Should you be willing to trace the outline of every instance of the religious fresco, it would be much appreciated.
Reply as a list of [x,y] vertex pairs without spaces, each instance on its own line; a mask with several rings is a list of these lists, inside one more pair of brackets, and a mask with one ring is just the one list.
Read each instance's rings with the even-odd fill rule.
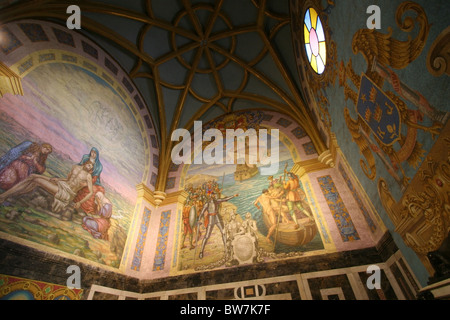
[[[323,250],[324,246],[304,187],[297,174],[291,171],[294,165],[291,153],[284,143],[280,142],[277,173],[272,175],[261,175],[261,164],[252,165],[248,163],[239,164],[191,164],[187,170],[184,182],[185,199],[181,205],[181,221],[179,234],[178,271],[206,270],[222,267],[230,267],[301,256],[307,252]],[[249,112],[230,116],[209,124],[204,128],[260,128],[262,112]]]
[[40,245],[49,250],[55,250],[87,259],[104,265],[119,268],[136,201],[136,185],[140,183],[145,164],[142,136],[132,112],[117,92],[104,80],[87,70],[76,65],[57,62],[39,65],[22,79],[24,96],[5,95],[0,101],[0,231],[4,237],[16,241]]

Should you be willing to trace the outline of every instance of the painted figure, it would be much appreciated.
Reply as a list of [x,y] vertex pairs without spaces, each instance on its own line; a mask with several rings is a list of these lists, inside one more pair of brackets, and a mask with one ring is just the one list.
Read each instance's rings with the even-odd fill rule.
[[[266,237],[269,240],[276,228],[277,224],[277,218],[278,216],[271,204],[271,199],[275,199],[276,198],[271,196],[270,197],[268,189],[264,189],[259,197],[253,203],[258,209],[263,211],[263,214],[267,215],[268,219],[270,223],[270,227],[268,233]],[[260,203],[261,207],[258,205]]]
[[275,180],[273,176],[269,176],[268,178],[269,184],[269,186],[271,186],[275,188],[283,187],[282,186],[281,177],[276,179]]
[[[100,178],[103,168],[99,158],[99,152],[97,148],[93,147],[89,154],[84,154],[79,164],[79,165],[83,165],[85,162],[89,161],[93,163],[92,175],[92,179],[93,195],[87,200],[82,204],[81,209],[85,212],[89,214],[96,214],[96,206],[95,199],[94,195],[100,192],[105,194],[105,190],[101,183]],[[89,192],[88,188],[84,186],[77,194],[74,201],[77,202],[84,198]]]
[[249,212],[248,211],[245,215],[245,220],[242,222],[241,227],[239,234],[247,234],[251,235],[257,242],[257,233],[258,229],[257,227],[256,220],[253,219],[251,213]]
[[32,174],[43,174],[46,169],[46,161],[48,156],[52,151],[52,145],[45,143],[41,145],[37,143],[33,143],[29,141],[26,141],[8,151],[5,155],[0,158],[0,189],[7,191],[28,177]]
[[204,219],[204,224],[206,229],[206,233],[203,239],[201,250],[199,256],[201,258],[203,257],[204,249],[212,233],[214,226],[217,225],[222,235],[223,243],[226,248],[226,236],[222,222],[219,216],[219,207],[220,203],[228,201],[233,198],[238,196],[238,194],[231,196],[219,199],[216,198],[216,193],[211,193],[208,198],[206,203],[205,203],[199,216],[199,220]]
[[182,239],[181,243],[182,243],[181,249],[185,248],[186,247],[184,244],[187,235],[189,237],[190,249],[192,249],[196,246],[193,245],[193,229],[191,226],[191,219],[192,219],[191,215],[192,211],[194,211],[194,215],[196,215],[195,206],[192,202],[194,201],[190,199],[185,201],[187,202],[184,205],[182,213],[183,225],[184,227]]
[[286,182],[284,182],[284,188],[287,192],[287,205],[289,209],[289,212],[296,225],[296,227],[300,227],[297,220],[296,214],[294,209],[296,208],[302,212],[310,218],[310,220],[313,220],[312,216],[310,215],[308,211],[303,208],[302,202],[306,196],[300,187],[298,176],[291,172],[288,172],[289,180]]
[[110,219],[112,215],[112,204],[110,200],[106,198],[105,194],[101,192],[97,192],[94,197],[97,208],[97,216],[92,217],[88,216],[83,218],[82,227],[89,232],[90,232],[93,237],[97,239],[109,240],[108,233],[110,226]]
[[230,219],[226,226],[225,230],[226,234],[226,244],[227,242],[226,251],[226,260],[229,264],[232,259],[233,257],[233,247],[232,243],[235,237],[239,232],[241,228],[241,224],[236,220],[237,214],[236,212],[233,208],[230,213]]
[[89,191],[87,195],[82,199],[74,203],[74,207],[77,209],[93,195],[92,186],[92,177],[90,173],[93,168],[93,164],[89,161],[82,165],[74,165],[67,178],[51,178],[36,174],[31,174],[30,176],[7,191],[0,195],[0,203],[4,202],[7,198],[24,194],[31,192],[37,187],[40,187],[54,196],[54,201],[52,207],[52,212],[59,213],[72,203],[78,191],[87,186]]

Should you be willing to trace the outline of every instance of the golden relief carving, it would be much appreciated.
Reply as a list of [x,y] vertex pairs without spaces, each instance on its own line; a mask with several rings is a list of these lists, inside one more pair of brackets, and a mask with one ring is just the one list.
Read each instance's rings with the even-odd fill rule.
[[[355,54],[361,53],[368,65],[367,71],[360,76],[354,71],[351,58],[347,64],[341,61],[339,71],[339,85],[344,88],[345,99],[353,102],[356,107],[357,119],[352,118],[349,108],[344,108],[344,117],[348,128],[354,141],[358,146],[363,157],[360,161],[361,168],[369,179],[374,180],[377,172],[375,157],[379,158],[388,172],[395,180],[403,191],[408,185],[410,180],[403,167],[405,163],[414,168],[418,167],[425,154],[422,144],[417,140],[418,130],[429,133],[434,140],[448,119],[449,113],[435,109],[419,92],[411,88],[400,79],[393,69],[403,69],[418,57],[424,48],[429,33],[430,25],[423,8],[412,2],[408,1],[399,5],[396,12],[396,23],[403,32],[411,32],[417,24],[419,29],[415,38],[410,38],[406,41],[402,41],[392,38],[393,30],[390,26],[386,35],[375,30],[361,29],[353,36],[352,49]],[[434,122],[429,127],[421,124],[425,115]],[[383,86],[385,81],[389,82],[395,91],[384,91]],[[414,14],[415,18],[411,18],[410,11]],[[410,104],[418,109],[410,109]]]
[[[419,30],[415,38],[402,41],[392,38],[393,31],[391,27],[385,35],[375,30],[361,29],[354,35],[352,46],[354,54],[361,53],[368,65],[367,71],[360,76],[353,70],[351,59],[348,63],[341,62],[339,73],[339,85],[344,88],[345,99],[354,103],[357,115],[356,119],[352,118],[349,108],[344,109],[345,120],[354,142],[358,145],[363,158],[359,162],[368,179],[375,180],[377,175],[376,156],[380,160],[389,174],[399,185],[403,195],[398,202],[389,190],[387,178],[380,178],[378,182],[378,192],[382,203],[388,215],[395,226],[395,231],[401,235],[407,245],[415,251],[431,274],[435,274],[434,253],[440,250],[449,233],[450,225],[450,153],[450,124],[448,124],[449,113],[434,108],[420,93],[403,82],[394,70],[405,68],[421,54],[428,38],[430,27],[424,9],[412,2],[408,1],[399,5],[396,12],[396,23],[403,32],[411,32],[417,24]],[[437,57],[448,51],[447,43],[443,43],[447,29],[436,39],[428,56],[428,64],[443,74],[447,66],[446,62]],[[428,156],[418,140],[419,130],[428,134],[433,139],[438,138]],[[402,167],[406,164],[418,170],[416,175],[411,179]],[[421,124],[425,116],[431,120],[431,125]],[[383,88],[386,81],[394,90],[389,91]]]
[[445,73],[450,76],[450,27],[447,27],[437,38],[432,45],[427,57],[427,67],[429,71],[432,75],[437,77],[442,75]]
[[[361,53],[368,63],[368,72],[371,70],[375,57],[380,64],[397,69],[402,69],[406,67],[420,55],[425,45],[431,25],[428,24],[428,20],[424,10],[420,5],[410,1],[406,1],[399,5],[396,12],[396,22],[400,29],[405,32],[411,32],[415,27],[415,21],[420,25],[419,33],[414,39],[410,39],[406,41],[402,41],[392,38],[393,31],[391,27],[388,28],[388,34],[383,34],[373,29],[360,29],[354,36],[352,46],[354,55]],[[414,20],[411,16],[406,16],[402,22],[402,18],[409,11],[415,12],[417,16]],[[379,85],[381,84],[376,78],[374,74],[367,74],[370,76],[374,76],[373,80]]]
[[23,89],[22,85],[21,78],[9,68],[4,63],[0,62],[0,97],[3,97],[6,93],[10,93],[14,95],[23,95]]
[[439,138],[402,197],[397,203],[392,196],[384,179],[379,179],[378,188],[380,198],[384,207],[395,226],[395,231],[401,235],[407,245],[417,253],[431,274],[435,272],[427,257],[428,253],[438,250],[447,236],[450,228],[450,123],[447,123]]
[[365,124],[363,123],[360,125],[359,121],[353,120],[350,115],[349,111],[346,107],[344,110],[344,116],[348,127],[352,135],[352,139],[359,147],[361,153],[366,161],[360,158],[360,164],[363,171],[369,179],[374,180],[376,176],[375,158],[372,152],[371,147],[367,138],[368,136],[367,130],[369,130]]

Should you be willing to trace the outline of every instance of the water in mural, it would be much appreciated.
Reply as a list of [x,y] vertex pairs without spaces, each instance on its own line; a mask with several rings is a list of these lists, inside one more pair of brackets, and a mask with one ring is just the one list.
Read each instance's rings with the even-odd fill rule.
[[[41,65],[29,73],[23,80],[25,96],[6,95],[0,102],[0,231],[4,237],[19,241],[27,240],[27,244],[37,244],[114,267],[119,266],[136,200],[135,187],[140,181],[144,163],[141,137],[133,116],[127,106],[116,92],[105,82],[93,74],[79,67],[60,63]],[[122,161],[125,154],[127,161]]]
[[258,166],[250,166],[246,164],[224,165],[191,165],[187,173],[185,185],[187,197],[182,210],[183,219],[179,271],[191,269],[202,270],[225,266],[227,267],[299,256],[309,251],[320,250],[324,248],[321,238],[318,232],[314,217],[298,176],[289,171],[294,165],[289,150],[280,143],[279,171],[271,176],[261,175]]

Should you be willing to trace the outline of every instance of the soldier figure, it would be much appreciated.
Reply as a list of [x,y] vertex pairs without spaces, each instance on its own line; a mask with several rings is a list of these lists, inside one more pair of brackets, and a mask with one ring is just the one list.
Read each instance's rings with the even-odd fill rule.
[[203,240],[201,250],[199,256],[201,259],[203,256],[204,248],[212,233],[214,226],[217,225],[222,235],[223,243],[226,248],[226,236],[222,222],[219,216],[219,209],[220,203],[228,201],[233,198],[238,196],[238,194],[231,196],[219,199],[216,198],[216,193],[211,193],[208,198],[206,203],[205,203],[199,216],[199,221],[204,218],[204,223],[206,230],[205,236]]

